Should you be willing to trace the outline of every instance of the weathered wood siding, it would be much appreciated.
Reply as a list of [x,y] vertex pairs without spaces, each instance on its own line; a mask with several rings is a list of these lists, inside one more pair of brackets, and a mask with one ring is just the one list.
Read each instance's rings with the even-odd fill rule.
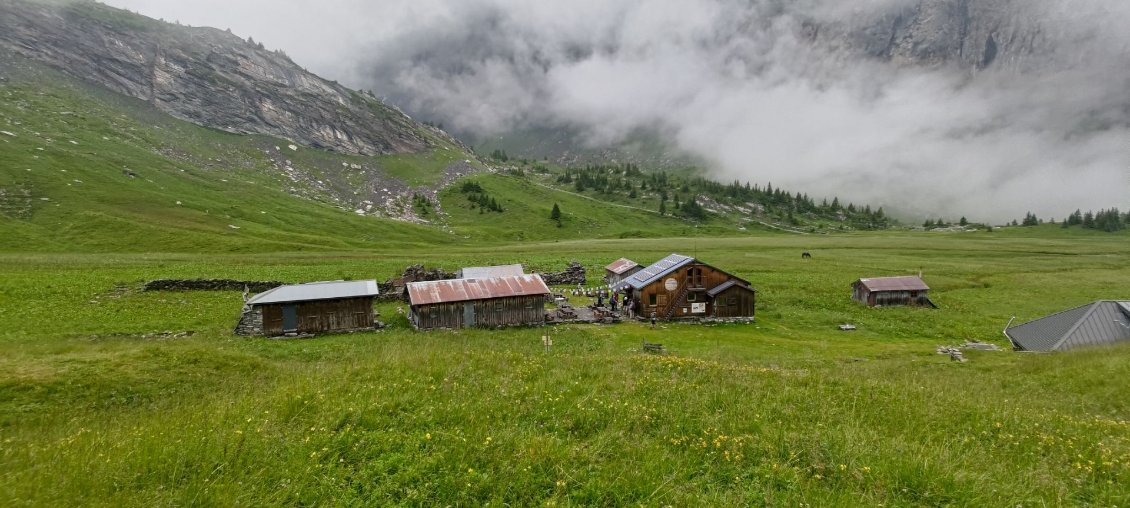
[[541,325],[545,323],[544,309],[545,295],[529,295],[490,299],[414,306],[411,310],[410,320],[417,328],[422,330],[447,328],[452,329],[471,327],[494,327],[532,325]]
[[302,334],[312,334],[369,328],[374,327],[373,297],[368,297],[261,305],[263,316],[263,332],[267,337],[287,334],[283,324],[284,307],[294,306],[296,316],[296,332]]
[[871,306],[907,305],[905,306],[930,306],[928,295],[928,290],[910,291],[869,291],[861,285],[857,285],[853,290],[853,299]]
[[[699,263],[694,263],[677,270],[643,288],[635,295],[640,303],[640,316],[647,318],[654,311],[660,319],[696,316],[710,316],[712,311],[706,291],[731,279],[732,276],[713,267]],[[705,314],[691,314],[689,304],[708,302]],[[674,279],[677,285],[673,291],[667,291],[666,286],[667,279]],[[696,292],[695,302],[688,302],[686,294]],[[684,307],[687,311],[683,312]]]
[[754,317],[755,313],[755,305],[756,293],[748,288],[734,286],[715,296],[713,303],[713,316],[721,318],[746,317]]

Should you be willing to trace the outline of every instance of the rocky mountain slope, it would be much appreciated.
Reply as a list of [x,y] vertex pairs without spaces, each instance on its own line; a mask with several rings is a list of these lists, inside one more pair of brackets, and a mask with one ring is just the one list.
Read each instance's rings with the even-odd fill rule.
[[289,139],[299,144],[359,155],[418,153],[435,147],[438,139],[454,143],[444,132],[418,123],[367,93],[354,91],[305,71],[286,56],[219,29],[186,27],[158,21],[90,1],[54,2],[7,0],[0,2],[0,47],[52,66],[87,81],[148,102],[175,117],[229,132],[263,134]]

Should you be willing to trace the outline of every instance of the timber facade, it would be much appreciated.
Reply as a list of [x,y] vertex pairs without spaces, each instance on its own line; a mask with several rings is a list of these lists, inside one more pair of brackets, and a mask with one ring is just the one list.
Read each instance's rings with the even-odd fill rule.
[[488,328],[515,326],[540,326],[545,324],[545,302],[550,296],[550,291],[538,274],[482,279],[460,279],[411,283],[407,287],[410,303],[409,320],[419,330],[481,327]]
[[912,276],[902,277],[862,278],[852,283],[852,298],[858,302],[874,307],[895,305],[906,306],[923,306],[936,308],[935,304],[929,299],[929,288],[920,277]]
[[732,318],[751,318],[755,316],[756,293],[749,282],[696,259],[676,254],[672,254],[628,278],[614,289],[626,293],[632,299],[636,315],[642,318],[648,318],[654,313],[657,319],[666,320],[701,317]]
[[376,281],[341,281],[282,286],[255,296],[247,301],[237,333],[249,335],[263,335],[269,337],[306,335],[374,329],[376,324],[373,302],[378,293]]

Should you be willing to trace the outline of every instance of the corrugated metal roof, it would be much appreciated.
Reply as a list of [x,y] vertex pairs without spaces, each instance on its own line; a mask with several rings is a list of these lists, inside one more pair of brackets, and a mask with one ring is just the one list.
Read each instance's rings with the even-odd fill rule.
[[622,289],[626,287],[631,287],[635,289],[641,289],[649,284],[673,271],[694,261],[694,258],[689,257],[674,253],[639,271],[623,281],[616,289]]
[[549,290],[539,274],[487,278],[483,279],[459,279],[408,283],[407,288],[411,305],[421,305],[519,296],[551,294]]
[[467,279],[483,279],[499,277],[514,276],[524,275],[524,270],[522,264],[512,264],[510,265],[503,265],[480,267],[466,267],[460,270],[460,278]]
[[870,291],[916,291],[929,290],[929,288],[918,276],[902,276],[898,277],[862,278],[857,281],[862,284]]
[[1130,339],[1130,301],[1099,301],[1064,311],[1007,329],[1006,333],[1019,348],[1026,351],[1060,351],[1080,347],[1107,344]]
[[631,269],[640,266],[635,262],[626,258],[621,258],[606,267],[606,270],[611,272],[614,274],[619,275]]
[[378,295],[378,288],[376,280],[363,280],[359,281],[333,281],[281,286],[259,294],[248,300],[248,305],[256,305],[293,302],[361,297]]

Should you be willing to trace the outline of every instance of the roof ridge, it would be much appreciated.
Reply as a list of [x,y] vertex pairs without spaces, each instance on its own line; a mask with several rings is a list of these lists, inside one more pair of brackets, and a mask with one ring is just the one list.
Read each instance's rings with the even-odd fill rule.
[[1091,307],[1081,316],[1074,323],[1051,348],[1052,351],[1058,350],[1058,348],[1072,336],[1078,329],[1099,307],[1103,300],[1095,301],[1083,306],[1077,307],[1075,309],[1082,307],[1089,306]]
[[1098,300],[1079,305],[1037,318],[1026,322],[1020,323],[1014,326],[1007,328],[1010,329],[1017,328],[1028,324],[1033,323],[1069,312],[1101,302],[1103,300]]

